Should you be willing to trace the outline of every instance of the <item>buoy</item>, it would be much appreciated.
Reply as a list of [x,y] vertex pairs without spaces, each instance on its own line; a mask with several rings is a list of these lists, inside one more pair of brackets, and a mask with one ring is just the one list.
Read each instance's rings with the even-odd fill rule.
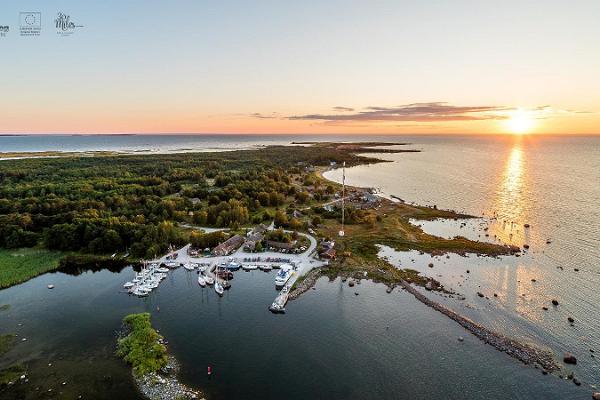
[[212,372],[212,370],[210,366],[208,366],[207,369],[207,374],[210,376]]

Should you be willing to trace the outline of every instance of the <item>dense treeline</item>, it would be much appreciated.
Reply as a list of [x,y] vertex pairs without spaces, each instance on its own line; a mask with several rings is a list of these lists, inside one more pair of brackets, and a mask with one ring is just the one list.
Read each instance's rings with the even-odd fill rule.
[[[304,165],[325,165],[331,161],[355,163],[362,158],[327,147],[284,147],[276,146],[258,150],[218,153],[199,153],[164,155],[82,157],[13,160],[0,162],[0,248],[30,247],[40,244],[52,249],[93,253],[109,253],[128,249],[132,256],[151,257],[164,252],[170,244],[177,245],[190,240],[189,234],[177,228],[176,223],[183,222],[206,226],[237,228],[241,225],[275,218],[277,226],[299,225],[298,220],[290,219],[277,208],[289,202],[306,203],[311,198],[303,187],[316,184],[309,174],[303,174]],[[311,196],[318,200],[327,198],[332,192],[332,188],[314,187]],[[302,182],[292,182],[291,177],[294,173],[304,177]]]

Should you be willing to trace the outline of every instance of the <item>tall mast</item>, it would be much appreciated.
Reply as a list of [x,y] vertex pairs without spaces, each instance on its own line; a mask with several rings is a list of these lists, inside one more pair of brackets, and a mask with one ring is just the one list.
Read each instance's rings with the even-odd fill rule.
[[344,233],[345,205],[345,162],[343,162],[343,177],[342,181],[343,185],[342,190],[342,197],[341,201],[342,205],[342,214],[341,229],[339,233],[339,236],[344,236],[345,232]]

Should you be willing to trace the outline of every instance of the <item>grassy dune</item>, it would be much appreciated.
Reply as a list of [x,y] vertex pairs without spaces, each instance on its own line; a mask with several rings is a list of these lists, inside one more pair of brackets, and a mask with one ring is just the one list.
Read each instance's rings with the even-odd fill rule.
[[22,249],[0,249],[0,288],[5,288],[28,280],[43,273],[56,269],[59,265],[59,261],[63,255],[61,252],[35,248],[26,248]]

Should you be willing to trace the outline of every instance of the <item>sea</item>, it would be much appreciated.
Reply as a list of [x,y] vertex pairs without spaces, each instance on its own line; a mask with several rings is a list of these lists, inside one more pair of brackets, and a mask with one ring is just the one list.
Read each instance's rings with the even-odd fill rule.
[[[379,254],[400,268],[412,268],[436,279],[462,296],[464,300],[428,293],[431,298],[493,330],[553,352],[559,362],[567,351],[577,356],[577,365],[564,367],[557,373],[546,375],[485,344],[451,320],[399,289],[386,293],[386,286],[366,281],[352,288],[338,280],[319,279],[315,288],[289,304],[285,315],[272,315],[267,309],[275,297],[274,272],[237,272],[230,290],[222,297],[197,285],[195,274],[182,269],[175,270],[148,298],[133,298],[122,292],[122,284],[133,277],[133,269],[52,272],[0,292],[0,304],[12,305],[0,313],[0,333],[18,333],[18,346],[0,358],[0,368],[19,361],[28,365],[28,381],[0,391],[1,399],[76,398],[109,399],[140,398],[133,384],[129,367],[115,357],[115,338],[123,316],[132,312],[150,311],[155,325],[169,342],[168,348],[181,362],[180,380],[203,391],[207,399],[587,399],[600,385],[600,136],[513,136],[185,135],[39,135],[0,137],[0,152],[83,151],[114,151],[128,153],[158,153],[259,148],[271,144],[288,145],[295,141],[382,141],[404,144],[390,148],[415,149],[421,152],[376,154],[389,162],[345,169],[346,184],[374,188],[382,196],[471,214],[479,218],[467,220],[413,221],[426,232],[445,237],[463,236],[472,239],[515,245],[525,249],[520,257],[432,256],[415,252],[399,252],[382,245]],[[339,169],[325,173],[326,178],[341,182],[342,173]],[[572,373],[582,383],[579,387],[565,377]]]

